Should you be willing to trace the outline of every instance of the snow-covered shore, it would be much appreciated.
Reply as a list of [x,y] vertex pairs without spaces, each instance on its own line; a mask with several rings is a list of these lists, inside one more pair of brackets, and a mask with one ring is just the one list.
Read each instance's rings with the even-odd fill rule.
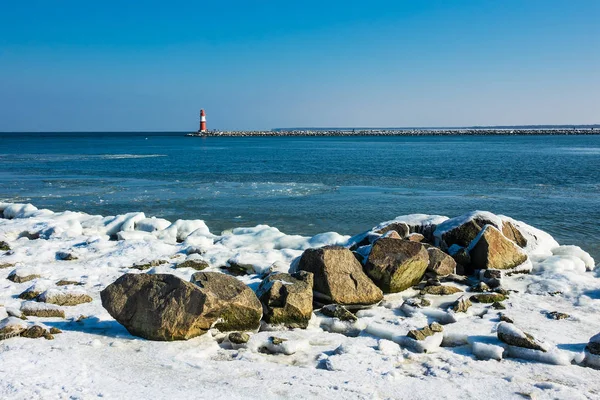
[[[247,345],[239,349],[214,331],[187,341],[153,342],[134,337],[110,316],[100,303],[100,291],[125,273],[170,273],[188,281],[195,269],[175,267],[184,260],[202,260],[209,264],[207,271],[246,270],[238,279],[256,290],[263,276],[270,271],[288,272],[291,264],[307,249],[332,244],[349,246],[365,238],[366,233],[351,237],[332,232],[309,237],[285,234],[272,227],[262,225],[215,234],[200,220],[172,222],[135,213],[111,217],[94,216],[76,212],[56,213],[29,205],[0,203],[0,241],[5,241],[11,250],[0,253],[0,320],[11,310],[20,310],[24,301],[18,297],[26,290],[76,292],[90,295],[92,301],[73,306],[61,306],[66,318],[28,318],[63,331],[50,340],[15,337],[0,341],[0,398],[172,398],[183,395],[205,398],[285,398],[489,398],[597,398],[600,394],[600,371],[585,366],[584,349],[590,338],[600,332],[600,284],[592,257],[576,246],[560,246],[550,235],[508,217],[489,216],[514,223],[528,239],[526,248],[532,273],[503,276],[503,287],[512,291],[503,311],[517,326],[545,344],[547,353],[507,346],[497,338],[500,313],[485,304],[475,304],[465,313],[448,312],[448,305],[465,294],[426,297],[432,304],[421,308],[404,301],[420,293],[414,289],[386,295],[381,305],[359,311],[355,322],[344,322],[315,312],[307,329],[279,331],[275,335],[288,340],[273,355],[259,351],[274,333],[266,330],[252,335]],[[418,353],[405,336],[409,330],[421,328],[435,320],[445,325],[443,333],[432,336],[426,353]],[[443,225],[447,217],[414,215],[398,217],[395,222]],[[5,279],[11,274],[40,277],[20,283]],[[553,319],[552,311],[569,315],[566,319]],[[457,287],[468,291],[468,283],[457,283]],[[56,286],[59,281],[72,282],[64,286]]]

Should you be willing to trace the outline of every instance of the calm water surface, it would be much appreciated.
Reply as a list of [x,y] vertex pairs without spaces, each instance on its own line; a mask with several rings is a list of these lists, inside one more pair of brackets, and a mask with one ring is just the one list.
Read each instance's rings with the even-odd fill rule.
[[204,219],[214,232],[237,226],[272,225],[287,233],[310,235],[326,231],[353,234],[401,214],[422,213],[454,216],[476,209],[509,215],[550,232],[563,244],[578,244],[600,260],[600,197],[600,136],[396,137],[314,138],[192,138],[176,133],[108,133],[14,134],[2,133],[0,137],[0,200],[30,203],[57,211],[69,209],[107,215],[136,211],[169,219]]

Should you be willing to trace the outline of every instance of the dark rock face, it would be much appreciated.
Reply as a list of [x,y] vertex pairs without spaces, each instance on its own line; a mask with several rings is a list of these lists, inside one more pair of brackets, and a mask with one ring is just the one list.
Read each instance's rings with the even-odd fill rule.
[[[307,249],[302,255],[299,261],[298,270],[314,273],[314,282],[313,286],[315,302],[324,304],[333,303],[345,305],[368,305],[377,303],[383,299],[383,293],[364,273],[361,265],[350,250],[339,246],[327,246],[317,249]],[[387,239],[400,242],[396,239]]]
[[497,229],[492,226],[487,225],[476,243],[470,250],[471,262],[472,266],[479,269],[512,269],[524,263],[527,259],[527,255],[513,242],[509,240]]
[[165,274],[148,275],[144,274],[124,274],[101,292],[102,306],[133,335],[152,340],[166,341],[188,339],[205,333],[218,318],[216,310],[206,294],[197,286],[173,275]]
[[0,241],[0,251],[7,251],[11,250],[10,246],[9,245],[6,241]]
[[423,276],[429,264],[429,258],[427,250],[422,244],[405,240],[383,238],[376,241],[373,246],[364,268],[367,274],[384,292],[391,293],[402,291],[418,283]]
[[429,257],[429,262],[427,270],[434,273],[438,276],[446,276],[455,273],[456,267],[456,261],[450,256],[439,249],[434,247],[430,247],[427,249]]
[[207,316],[215,316],[222,321],[213,326],[221,331],[242,331],[255,330],[259,328],[263,310],[261,303],[252,289],[232,276],[227,275],[215,272],[197,272],[192,277],[192,282],[199,286],[206,295],[214,311],[210,311]]
[[511,222],[507,221],[503,221],[502,230],[503,235],[510,240],[514,242],[523,249],[527,245],[527,241],[523,235]]
[[267,323],[275,325],[283,325],[289,328],[306,328],[312,315],[313,293],[313,274],[305,271],[301,271],[293,274],[281,273],[273,273],[267,276],[261,283],[257,290],[257,295],[263,306],[263,318]]

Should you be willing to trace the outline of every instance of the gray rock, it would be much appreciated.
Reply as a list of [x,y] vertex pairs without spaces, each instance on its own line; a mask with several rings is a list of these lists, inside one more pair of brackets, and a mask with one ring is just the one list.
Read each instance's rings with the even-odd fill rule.
[[174,266],[178,269],[181,268],[191,268],[198,271],[201,271],[209,267],[209,265],[206,261],[202,260],[194,259],[191,259],[184,261]]
[[19,270],[14,270],[8,275],[7,279],[15,283],[22,283],[30,281],[42,277],[38,274],[24,274],[18,271]]
[[234,344],[244,344],[248,342],[250,338],[249,334],[242,332],[231,332],[228,336],[229,341]]
[[433,335],[436,333],[443,332],[443,327],[438,323],[435,322],[425,327],[420,329],[410,330],[407,335],[409,337],[415,340],[419,341],[424,340],[428,337]]
[[341,319],[339,320],[343,321],[347,321],[354,322],[358,320],[355,314],[354,314],[348,310],[343,306],[335,304],[330,304],[332,305],[327,305],[321,308],[321,313],[329,317]]

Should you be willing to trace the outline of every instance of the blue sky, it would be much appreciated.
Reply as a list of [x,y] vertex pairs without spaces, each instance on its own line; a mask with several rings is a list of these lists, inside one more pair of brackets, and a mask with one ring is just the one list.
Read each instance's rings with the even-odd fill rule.
[[451,126],[517,124],[575,124],[600,123],[600,0],[378,1],[215,1],[211,2],[147,1],[143,5],[116,1],[0,1],[0,131],[174,131],[197,130],[198,108],[206,108],[209,129],[264,129],[295,126]]

